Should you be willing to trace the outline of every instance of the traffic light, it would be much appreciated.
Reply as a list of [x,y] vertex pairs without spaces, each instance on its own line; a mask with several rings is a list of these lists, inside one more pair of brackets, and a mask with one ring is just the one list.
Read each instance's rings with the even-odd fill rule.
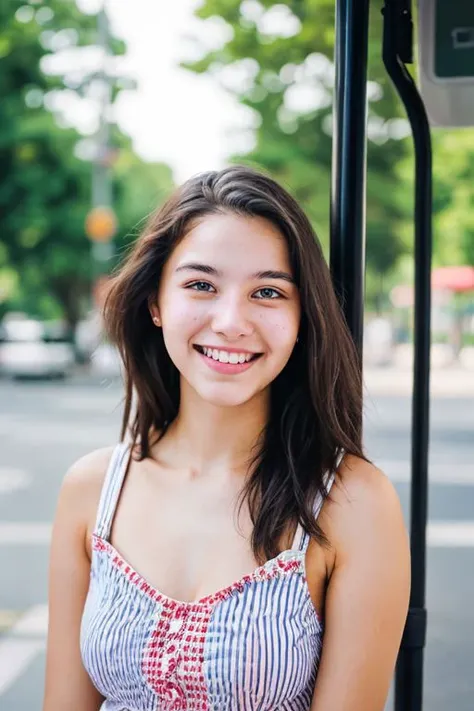
[[459,127],[474,126],[474,0],[418,0],[418,59],[420,87],[430,121],[434,126]]

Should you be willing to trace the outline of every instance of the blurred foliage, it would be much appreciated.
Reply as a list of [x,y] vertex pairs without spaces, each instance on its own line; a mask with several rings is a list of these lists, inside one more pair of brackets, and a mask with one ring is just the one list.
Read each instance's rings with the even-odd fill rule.
[[[91,206],[91,162],[80,158],[78,148],[85,139],[73,128],[61,127],[49,107],[59,91],[83,97],[96,75],[78,71],[47,73],[43,70],[44,62],[62,51],[76,52],[97,42],[96,17],[81,13],[73,0],[50,0],[46,3],[3,0],[0,9],[0,54],[2,69],[0,76],[0,281],[0,301],[3,309],[20,309],[37,316],[62,316],[74,325],[89,305],[92,278],[91,245],[84,232],[85,217]],[[119,231],[116,241],[119,250],[139,222],[172,187],[171,171],[167,166],[146,164],[134,154],[129,138],[112,125],[111,144],[113,160],[111,168]],[[126,51],[123,42],[112,36],[110,44],[112,53],[118,55]],[[114,97],[120,92],[121,78],[112,77],[111,82]],[[74,66],[82,66],[79,59]]]
[[[246,152],[233,156],[233,160],[263,167],[286,186],[305,208],[328,255],[331,152],[334,28],[335,0],[290,0],[284,3],[267,0],[205,0],[195,14],[202,20],[202,37],[198,32],[194,39],[200,58],[182,65],[194,72],[210,74],[248,108],[255,144]],[[381,1],[376,0],[372,3],[369,39],[367,222],[367,298],[369,305],[379,309],[385,302],[387,291],[396,282],[398,265],[409,259],[413,249],[413,147],[403,108],[388,78],[381,58],[382,28]],[[472,262],[474,247],[473,229],[474,143],[471,132],[437,132],[435,136],[435,259],[437,263]],[[221,45],[208,51],[203,40],[207,23],[218,23],[227,32]]]

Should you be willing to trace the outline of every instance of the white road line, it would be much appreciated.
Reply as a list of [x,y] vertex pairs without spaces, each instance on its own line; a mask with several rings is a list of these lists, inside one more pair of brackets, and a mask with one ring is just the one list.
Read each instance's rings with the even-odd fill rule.
[[474,521],[439,521],[428,524],[427,537],[428,545],[432,547],[455,548],[474,548]]
[[[8,690],[25,672],[28,667],[38,654],[45,649],[45,632],[47,628],[47,606],[39,605],[29,609],[13,626],[9,631],[7,636],[0,640],[0,696]],[[25,639],[27,635],[36,638]]]
[[21,637],[46,637],[48,624],[48,607],[45,603],[41,605],[36,605],[28,609],[24,615],[16,622],[8,632],[8,636]]
[[[429,465],[428,472],[430,483],[439,484],[444,484],[460,486],[474,486],[474,472],[472,468],[472,462],[463,464],[435,463]],[[374,463],[395,483],[405,483],[410,481],[411,477],[411,464],[406,460],[375,460]]]
[[0,495],[27,488],[31,482],[31,476],[25,471],[20,469],[5,467],[0,467]]
[[82,445],[92,448],[96,445],[100,446],[117,440],[118,430],[119,413],[107,418],[111,424],[98,423],[94,424],[82,424],[78,426],[63,420],[50,420],[46,422],[35,422],[34,427],[30,426],[32,418],[14,416],[10,417],[0,414],[0,436],[8,440],[9,444],[19,443],[23,445],[44,447],[44,445],[61,443]]
[[30,640],[28,641],[8,638],[0,641],[0,696],[8,690],[19,677],[23,675],[27,668],[37,655],[40,652],[44,649],[45,645],[44,641],[38,640]]
[[12,522],[0,522],[0,546],[5,545],[47,545],[50,543],[52,527],[51,523],[34,523]]

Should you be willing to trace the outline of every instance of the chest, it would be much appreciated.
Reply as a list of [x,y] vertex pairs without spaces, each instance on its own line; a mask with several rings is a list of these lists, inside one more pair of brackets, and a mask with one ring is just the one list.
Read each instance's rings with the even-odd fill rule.
[[118,502],[109,539],[127,560],[155,587],[175,599],[190,601],[198,599],[237,580],[257,566],[250,544],[252,525],[248,509],[245,505],[238,511],[238,492],[236,488],[193,482],[180,486],[169,482],[169,477],[162,481],[138,476],[128,477]]

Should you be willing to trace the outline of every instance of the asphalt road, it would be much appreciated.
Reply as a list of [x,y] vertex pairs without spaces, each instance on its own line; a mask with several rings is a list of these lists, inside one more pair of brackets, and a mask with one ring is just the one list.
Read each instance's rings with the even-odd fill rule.
[[[47,590],[48,544],[58,489],[65,471],[76,458],[94,448],[114,443],[118,437],[121,391],[115,385],[76,383],[0,383],[0,711],[40,711],[43,685]],[[429,615],[428,640],[425,659],[425,711],[474,711],[474,424],[474,397],[434,398],[432,404],[430,475],[430,500],[427,596]],[[366,443],[369,456],[391,476],[397,486],[404,508],[408,512],[410,432],[410,400],[406,397],[371,395],[366,399]]]

